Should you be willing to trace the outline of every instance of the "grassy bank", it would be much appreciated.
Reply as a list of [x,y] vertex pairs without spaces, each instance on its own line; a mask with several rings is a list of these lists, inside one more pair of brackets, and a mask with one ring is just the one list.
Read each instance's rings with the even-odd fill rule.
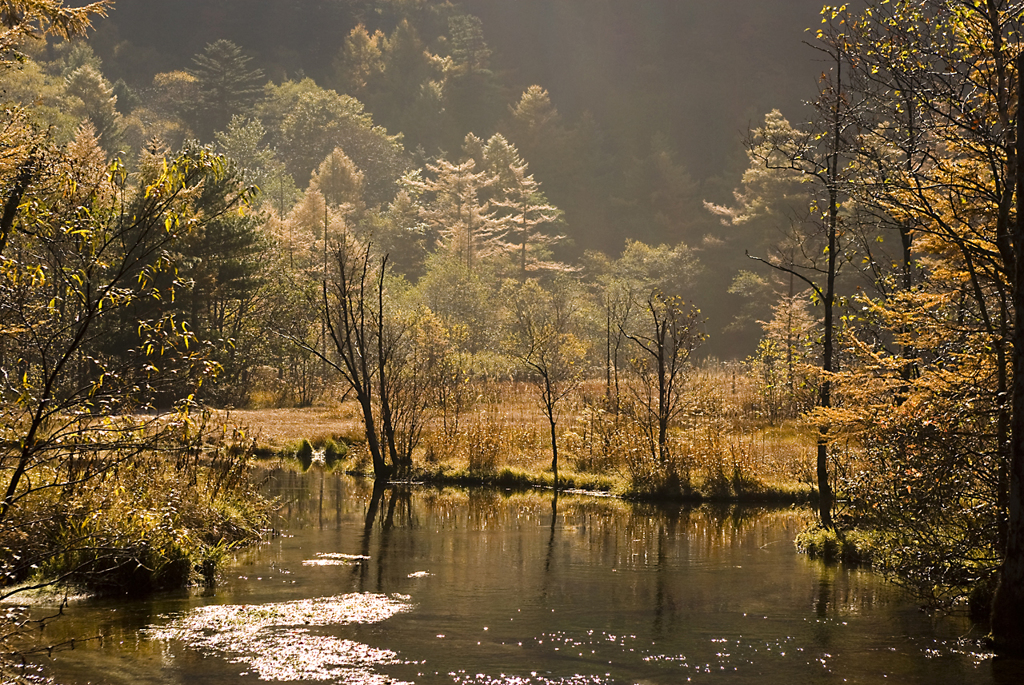
[[873,563],[877,554],[876,543],[872,535],[864,531],[835,529],[826,529],[817,524],[813,524],[797,535],[795,542],[798,550],[813,558],[823,559],[828,562],[842,561],[848,563],[868,565]]
[[53,487],[37,488],[13,507],[0,528],[0,579],[0,597],[16,601],[19,594],[34,588],[50,588],[104,595],[136,595],[195,584],[212,584],[219,560],[232,548],[261,540],[270,526],[270,503],[261,497],[249,478],[251,450],[226,438],[222,431],[187,449],[163,451],[141,450],[132,454],[95,454],[83,465],[74,466],[83,477],[67,474],[72,467],[62,463],[63,469],[39,467],[32,473],[37,482],[58,483]]

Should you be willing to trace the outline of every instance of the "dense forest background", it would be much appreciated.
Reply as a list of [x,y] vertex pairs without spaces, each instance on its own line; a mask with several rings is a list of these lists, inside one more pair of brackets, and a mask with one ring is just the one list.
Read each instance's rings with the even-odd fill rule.
[[[803,42],[821,7],[813,0],[768,4],[751,0],[714,4],[685,0],[654,0],[642,3],[578,0],[560,2],[475,0],[457,3],[416,0],[251,3],[240,0],[187,1],[171,3],[120,0],[109,18],[97,22],[91,44],[103,63],[103,75],[138,92],[153,88],[154,75],[193,68],[193,57],[217,39],[227,39],[241,47],[268,79],[276,83],[310,77],[320,86],[359,97],[378,124],[403,137],[404,148],[425,158],[459,149],[467,132],[486,139],[499,130],[512,138],[551,202],[565,212],[562,231],[569,239],[557,248],[560,257],[574,263],[588,249],[617,255],[629,238],[655,245],[684,243],[699,250],[705,266],[700,299],[714,342],[703,352],[726,358],[750,354],[761,332],[753,320],[768,313],[764,308],[736,324],[735,314],[745,304],[741,295],[727,292],[738,271],[748,268],[743,252],[761,242],[725,227],[703,207],[703,201],[726,202],[748,163],[741,140],[773,108],[799,121],[804,115],[802,102],[816,96],[816,54]],[[345,39],[357,24],[389,36],[406,19],[430,53],[449,56],[454,46],[448,19],[464,13],[479,17],[488,58],[486,83],[457,110],[445,136],[433,122],[410,123],[409,101],[353,90],[341,74]],[[576,136],[575,150],[541,141],[533,147],[508,135],[509,110],[533,84],[547,90],[564,134]]]

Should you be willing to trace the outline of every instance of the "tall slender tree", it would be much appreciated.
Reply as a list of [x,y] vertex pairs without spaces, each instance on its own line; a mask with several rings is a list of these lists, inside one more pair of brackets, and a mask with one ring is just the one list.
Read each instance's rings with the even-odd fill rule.
[[[819,96],[815,102],[816,117],[806,131],[796,131],[780,120],[777,126],[760,128],[751,139],[751,155],[768,168],[793,171],[814,182],[818,196],[813,198],[808,217],[793,243],[785,246],[772,258],[751,257],[801,281],[809,287],[822,308],[822,327],[821,378],[818,384],[818,406],[826,411],[833,406],[832,375],[836,369],[836,322],[837,280],[843,261],[845,227],[839,210],[847,194],[849,160],[858,124],[847,88],[848,47],[841,31],[836,31],[833,40],[822,44],[821,49],[829,61],[830,71],[822,75]],[[819,426],[816,463],[820,523],[827,528],[833,528],[833,490],[829,473],[829,442],[827,421]],[[842,25],[845,15],[841,15],[837,25]]]
[[252,58],[245,55],[240,47],[227,39],[221,39],[207,45],[204,50],[193,58],[193,65],[189,72],[197,81],[199,99],[193,106],[190,114],[197,132],[203,139],[209,139],[215,131],[224,129],[235,115],[247,116],[252,113],[255,102],[262,93],[262,86],[265,79],[262,70],[249,68]]

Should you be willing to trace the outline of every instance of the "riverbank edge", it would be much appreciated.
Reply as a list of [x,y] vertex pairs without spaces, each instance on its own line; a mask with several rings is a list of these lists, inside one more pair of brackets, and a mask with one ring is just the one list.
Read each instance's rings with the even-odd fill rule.
[[[559,473],[559,492],[613,498],[629,501],[655,504],[808,505],[817,501],[817,490],[808,484],[796,482],[773,486],[745,481],[734,483],[715,481],[713,490],[703,488],[704,484],[691,485],[687,487],[640,489],[624,487],[621,478],[598,474],[569,473]],[[434,468],[416,467],[407,477],[386,479],[387,485],[410,485],[440,487],[487,487],[506,490],[523,491],[538,489],[555,490],[553,473],[506,468],[489,472],[476,472],[442,466]],[[318,468],[359,478],[374,479],[373,473],[339,461],[332,463],[306,462],[283,450],[275,456],[281,463],[288,463],[301,469]]]

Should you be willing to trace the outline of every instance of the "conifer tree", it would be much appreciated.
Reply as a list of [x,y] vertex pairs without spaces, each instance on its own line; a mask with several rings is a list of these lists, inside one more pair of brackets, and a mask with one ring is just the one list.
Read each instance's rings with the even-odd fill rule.
[[481,201],[481,192],[493,181],[493,177],[486,169],[477,171],[475,160],[469,159],[458,165],[442,158],[435,164],[426,166],[431,175],[426,179],[408,179],[408,183],[423,196],[424,203],[421,207],[421,218],[431,228],[440,248],[457,255],[469,271],[473,271],[478,261],[489,256],[507,252],[510,246],[506,240],[508,222],[499,217],[489,201]]
[[521,278],[525,279],[528,271],[553,270],[567,270],[567,266],[551,260],[548,254],[550,248],[565,237],[541,229],[559,222],[562,212],[548,201],[540,188],[540,184],[528,171],[528,165],[519,155],[515,147],[499,134],[494,134],[482,151],[484,162],[494,178],[492,195],[494,206],[506,210],[505,219],[509,226],[507,239],[510,245],[517,245],[518,258]]
[[113,92],[113,88],[93,66],[85,65],[71,71],[65,78],[65,93],[72,102],[70,108],[75,114],[90,121],[98,138],[109,153],[117,150],[122,127],[121,116],[117,109],[117,98]]
[[341,148],[336,148],[320,163],[311,180],[311,187],[316,187],[322,192],[327,202],[333,206],[347,205],[358,212],[364,208],[364,175]]
[[364,100],[366,96],[380,86],[379,82],[384,72],[383,46],[385,39],[384,34],[378,30],[371,35],[363,24],[359,24],[350,31],[334,63],[335,77],[340,91]]
[[193,58],[193,67],[188,71],[197,81],[199,99],[190,113],[199,135],[207,140],[216,131],[226,127],[234,115],[250,115],[256,101],[261,94],[264,78],[262,70],[248,68],[252,58],[245,55],[240,47],[228,40],[221,39],[207,45],[203,52]]
[[455,119],[457,133],[493,131],[501,114],[501,90],[490,65],[491,52],[484,39],[481,19],[471,15],[458,15],[449,18],[449,34],[451,50],[445,69],[444,93],[446,109]]

